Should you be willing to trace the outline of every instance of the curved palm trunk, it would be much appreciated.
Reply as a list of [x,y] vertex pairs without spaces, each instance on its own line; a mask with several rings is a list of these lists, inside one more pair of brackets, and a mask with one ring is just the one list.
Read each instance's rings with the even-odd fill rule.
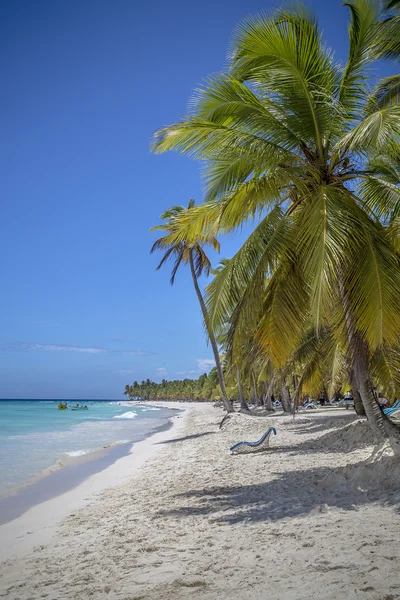
[[221,390],[224,407],[228,414],[235,411],[227,397],[221,364],[220,361],[218,349],[214,334],[209,322],[207,309],[200,289],[198,283],[194,266],[192,250],[189,251],[189,260],[193,282],[202,312],[208,335],[213,352],[217,370],[218,378]]
[[358,333],[355,328],[347,297],[344,289],[342,276],[339,276],[339,287],[344,308],[344,312],[347,331],[350,344],[351,360],[351,365],[354,375],[355,385],[360,395],[365,412],[370,425],[376,437],[380,441],[390,438],[400,439],[400,430],[381,410],[374,393],[372,381],[369,370],[369,359],[367,346]]
[[357,388],[356,389],[352,388],[353,397],[354,403],[354,407],[357,415],[362,416],[366,416],[365,408],[364,407],[361,398],[360,394]]
[[358,387],[354,373],[354,369],[350,368],[348,374],[350,383],[352,390],[352,395],[353,397],[355,410],[357,415],[362,416],[366,416],[365,408],[364,408],[358,388]]
[[369,371],[369,367],[368,352],[365,344],[358,334],[352,335],[353,347],[353,364],[354,374],[358,388],[367,417],[371,427],[378,440],[394,438],[400,442],[400,430],[381,410],[374,392],[373,386]]

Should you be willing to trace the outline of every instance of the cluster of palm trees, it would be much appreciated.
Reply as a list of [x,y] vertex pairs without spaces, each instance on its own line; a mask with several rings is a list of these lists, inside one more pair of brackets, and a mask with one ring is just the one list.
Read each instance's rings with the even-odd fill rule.
[[[348,0],[345,4],[350,13],[348,62],[341,66],[324,43],[316,19],[303,5],[244,20],[234,35],[227,72],[214,75],[195,93],[190,116],[156,132],[151,146],[155,154],[173,150],[203,161],[206,193],[204,204],[174,207],[162,215],[164,223],[155,228],[164,232],[152,248],[166,250],[159,267],[169,258],[174,260],[171,284],[181,263],[189,265],[215,359],[225,409],[231,411],[224,380],[235,378],[240,394],[241,380],[253,382],[256,394],[262,385],[267,403],[275,389],[289,411],[306,395],[325,390],[329,395],[349,385],[378,438],[397,439],[398,429],[379,409],[375,388],[394,398],[400,385],[400,74],[371,83],[371,67],[377,60],[391,60],[393,65],[400,56],[400,0]],[[220,264],[203,298],[197,278],[203,273],[209,274],[212,268],[204,250],[207,245],[220,248],[216,237],[233,232],[250,220],[255,228],[236,255]]]
[[134,381],[132,385],[126,385],[124,394],[131,399],[145,400],[196,400],[200,401],[207,400],[215,400],[221,393],[216,369],[214,367],[207,376],[206,372],[197,379],[191,379],[187,378],[169,381],[164,379],[159,383],[154,382],[149,379],[141,382]]

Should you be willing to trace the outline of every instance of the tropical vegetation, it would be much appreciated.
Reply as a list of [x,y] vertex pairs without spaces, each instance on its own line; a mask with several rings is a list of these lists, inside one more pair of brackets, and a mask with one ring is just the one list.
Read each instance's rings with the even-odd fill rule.
[[[233,412],[232,406],[228,399],[217,344],[206,306],[198,283],[198,278],[204,273],[208,275],[211,269],[211,264],[205,252],[203,247],[205,243],[211,244],[215,249],[219,249],[219,244],[217,240],[214,236],[208,236],[206,240],[198,240],[187,244],[185,240],[170,241],[176,231],[176,224],[181,216],[185,211],[184,207],[180,206],[176,206],[163,213],[162,218],[164,223],[153,228],[153,230],[160,230],[166,233],[153,244],[151,251],[159,250],[165,250],[165,254],[157,268],[158,270],[169,259],[174,259],[174,264],[170,281],[173,286],[176,274],[181,264],[189,264],[191,272],[193,284],[195,289],[202,313],[207,334],[213,351],[224,407],[227,412]],[[193,200],[190,200],[187,210],[193,209],[195,204]]]
[[[350,0],[344,3],[349,13],[349,46],[347,64],[340,65],[324,42],[316,18],[302,4],[246,19],[235,32],[227,71],[211,76],[195,93],[190,116],[156,132],[151,146],[155,153],[174,150],[203,162],[206,194],[204,204],[166,213],[165,236],[155,245],[186,262],[206,244],[216,245],[217,236],[234,232],[246,222],[253,221],[254,229],[236,255],[221,264],[207,290],[203,315],[210,340],[214,336],[224,354],[224,377],[236,379],[236,387],[241,389],[241,379],[252,382],[255,396],[262,390],[269,403],[272,393],[279,393],[285,410],[290,411],[308,392],[333,394],[347,386],[352,388],[360,413],[364,410],[378,439],[398,437],[398,429],[379,409],[375,388],[394,398],[400,388],[400,268],[399,263],[400,233],[399,141],[400,131],[400,74],[374,81],[371,68],[379,60],[397,61],[400,56],[400,0]],[[202,254],[196,274],[203,269]]]
[[124,393],[129,399],[146,400],[195,400],[200,401],[217,400],[221,398],[221,390],[219,384],[217,371],[215,367],[209,374],[205,373],[201,375],[198,379],[191,379],[187,378],[183,379],[168,381],[164,379],[159,383],[154,382],[149,379],[141,382],[134,381],[132,385],[126,385]]

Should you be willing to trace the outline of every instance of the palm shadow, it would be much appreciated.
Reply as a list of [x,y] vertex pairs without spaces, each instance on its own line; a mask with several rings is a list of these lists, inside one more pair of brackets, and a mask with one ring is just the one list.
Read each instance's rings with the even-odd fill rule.
[[207,432],[199,433],[195,434],[186,436],[179,438],[172,439],[159,442],[156,444],[167,444],[181,442],[193,439],[199,438],[204,436],[211,435],[217,433],[214,431],[211,431]]
[[[293,433],[300,435],[306,433],[316,433],[328,430],[332,430],[337,428],[341,425],[349,424],[361,419],[363,418],[355,414],[347,415],[320,415],[318,418],[307,423],[300,423],[294,419],[293,424],[287,424],[287,428],[293,429]],[[300,418],[303,416],[303,412],[297,416]]]
[[[360,507],[377,502],[386,505],[398,507],[400,502],[400,489],[391,486],[386,477],[394,468],[399,472],[398,460],[394,457],[383,457],[379,462],[379,472],[382,478],[377,482],[375,470],[374,484],[366,488],[368,473],[373,467],[368,461],[344,467],[312,467],[306,470],[299,470],[282,473],[277,471],[269,474],[275,475],[271,481],[252,485],[214,486],[203,489],[192,489],[174,496],[187,502],[177,509],[167,509],[159,511],[159,516],[171,516],[183,518],[198,515],[208,516],[211,522],[233,524],[243,522],[277,521],[285,518],[306,516],[311,513],[328,512],[331,507],[346,510],[356,510]],[[234,460],[249,460],[246,455]]]

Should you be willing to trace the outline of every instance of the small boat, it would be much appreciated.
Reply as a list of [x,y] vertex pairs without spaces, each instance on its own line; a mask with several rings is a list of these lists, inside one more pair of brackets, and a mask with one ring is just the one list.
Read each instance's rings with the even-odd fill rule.
[[88,408],[85,404],[85,406],[76,405],[76,406],[71,407],[71,410],[88,410]]
[[66,403],[60,402],[58,405],[58,410],[68,410],[68,407]]

